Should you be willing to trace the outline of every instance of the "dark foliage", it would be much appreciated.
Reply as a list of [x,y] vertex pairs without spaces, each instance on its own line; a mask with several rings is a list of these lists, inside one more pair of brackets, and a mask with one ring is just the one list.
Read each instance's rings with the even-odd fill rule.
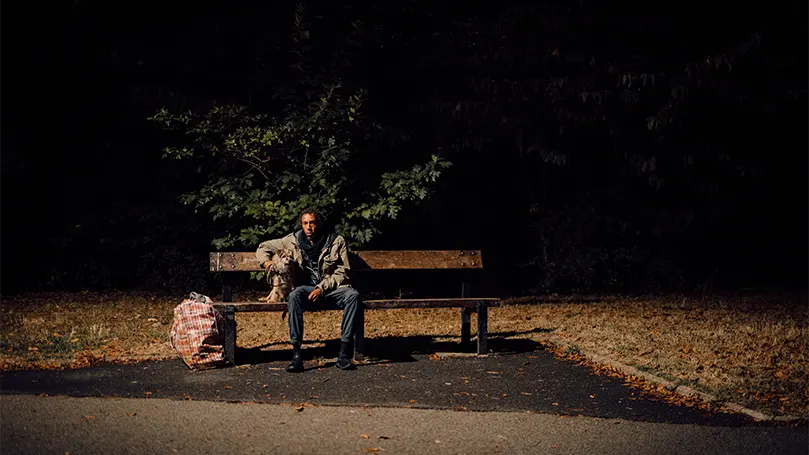
[[[403,169],[430,153],[452,162],[429,203],[382,224],[367,248],[482,248],[486,257],[489,283],[502,292],[698,289],[786,284],[805,286],[807,270],[806,4],[716,8],[716,13],[682,3],[546,2],[539,6],[504,2],[450,8],[434,2],[408,1],[373,5],[367,2],[309,2],[305,27],[323,85],[337,77],[349,92],[367,88],[363,111],[378,127],[390,169]],[[124,24],[110,4],[75,1],[72,7],[43,13],[24,3],[5,8],[4,24],[31,32],[25,44],[4,42],[3,182],[2,292],[48,288],[144,288],[173,291],[212,284],[205,262],[211,241],[229,227],[188,210],[176,198],[204,184],[208,176],[192,163],[161,160],[161,146],[176,139],[146,121],[158,108],[205,110],[214,102],[281,111],[297,88],[296,56],[289,53],[289,23],[295,20],[296,4],[274,4],[256,8],[193,6],[194,15],[181,3],[131,13]]]

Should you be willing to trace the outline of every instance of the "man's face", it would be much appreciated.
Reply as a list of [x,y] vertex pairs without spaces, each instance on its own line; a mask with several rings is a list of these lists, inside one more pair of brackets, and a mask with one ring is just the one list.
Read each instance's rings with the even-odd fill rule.
[[301,224],[304,232],[307,237],[307,239],[311,240],[315,238],[317,232],[318,224],[315,216],[311,214],[303,214],[301,218]]

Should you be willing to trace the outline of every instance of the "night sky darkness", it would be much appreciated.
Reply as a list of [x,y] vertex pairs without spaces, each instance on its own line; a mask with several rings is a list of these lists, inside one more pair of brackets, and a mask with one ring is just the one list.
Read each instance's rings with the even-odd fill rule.
[[[361,19],[369,32],[353,66],[341,71],[346,85],[368,88],[367,114],[388,130],[410,138],[390,145],[391,156],[416,162],[436,151],[454,163],[429,203],[388,224],[368,249],[482,249],[487,259],[487,281],[495,292],[694,290],[708,282],[720,289],[771,286],[807,287],[807,14],[805,2],[713,5],[650,5],[663,2],[582,2],[548,2],[528,13],[524,2],[490,2],[479,5],[423,1],[310,3],[314,46],[327,49],[352,21]],[[201,181],[193,168],[160,158],[168,136],[145,119],[161,106],[206,106],[209,101],[251,103],[253,107],[270,109],[269,89],[285,81],[283,53],[271,50],[284,45],[295,8],[294,2],[204,5],[188,2],[15,2],[2,4],[2,245],[2,294],[49,289],[148,289],[173,293],[200,281],[214,283],[204,267],[218,226],[194,215],[176,199]],[[682,75],[686,65],[734,48],[760,31],[761,47],[710,86],[694,88],[678,115],[684,129],[655,144],[629,141],[645,117],[615,108],[615,136],[606,129],[586,126],[562,137],[544,90],[505,104],[511,124],[520,123],[540,143],[567,153],[564,167],[519,152],[512,127],[500,125],[501,115],[481,110],[471,133],[436,104],[477,99],[467,81],[564,77],[581,81],[591,58],[634,71]],[[699,165],[699,180],[717,183],[718,191],[706,197],[681,180],[682,159],[658,163],[669,184],[657,192],[632,172],[616,173],[631,166],[622,152],[681,157],[685,148],[723,150],[748,171],[743,179],[733,175],[733,165]],[[696,212],[693,222],[679,231],[671,226],[685,210]],[[463,138],[486,135],[482,148],[463,147]],[[493,62],[470,68],[469,59],[474,53]],[[583,259],[595,270],[589,281],[581,280]],[[530,260],[543,257],[542,244],[555,260],[553,265]],[[607,218],[631,227],[618,235]],[[615,77],[592,73],[597,81],[614,81]],[[632,271],[614,272],[629,263]]]

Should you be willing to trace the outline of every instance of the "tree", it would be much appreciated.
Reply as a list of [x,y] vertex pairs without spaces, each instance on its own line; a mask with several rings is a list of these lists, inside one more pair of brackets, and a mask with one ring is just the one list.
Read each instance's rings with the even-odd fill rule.
[[351,57],[347,52],[362,33],[359,23],[353,23],[344,42],[328,55],[317,54],[310,42],[317,27],[308,21],[305,8],[299,5],[295,12],[292,31],[287,41],[289,61],[287,79],[273,88],[271,100],[260,106],[255,100],[250,107],[238,104],[218,105],[199,111],[173,112],[164,108],[149,118],[165,128],[184,133],[178,144],[164,148],[164,157],[192,161],[207,178],[202,187],[181,196],[183,203],[208,212],[213,220],[225,220],[224,236],[212,240],[217,250],[237,246],[253,246],[266,237],[279,235],[293,229],[301,208],[312,206],[324,212],[334,223],[336,231],[345,236],[352,246],[365,244],[380,232],[383,222],[395,219],[405,207],[425,201],[430,195],[433,185],[450,163],[434,154],[424,161],[422,153],[413,153],[408,166],[392,168],[384,140],[385,129],[365,117],[362,106],[368,95],[365,90],[342,83],[343,69]]
[[526,247],[518,249],[491,248],[516,255],[501,262],[523,261],[528,279],[541,281],[544,288],[561,289],[563,278],[578,290],[602,283],[625,285],[638,278],[662,281],[677,277],[675,255],[697,270],[689,254],[716,255],[702,262],[713,268],[733,246],[715,247],[724,238],[732,217],[747,218],[772,177],[775,159],[764,154],[774,130],[788,132],[804,118],[805,90],[797,86],[798,77],[781,77],[778,84],[769,82],[766,74],[781,74],[788,62],[775,63],[775,55],[789,57],[775,33],[768,33],[766,22],[752,19],[729,24],[709,18],[691,18],[694,12],[679,5],[638,5],[549,2],[540,5],[498,4],[484,14],[483,8],[435,19],[421,40],[397,40],[411,57],[401,78],[417,86],[421,80],[429,89],[406,94],[419,106],[423,124],[413,128],[437,132],[434,141],[444,146],[463,174],[475,173],[489,182],[484,191],[469,198],[489,208],[490,232],[504,219],[519,218]]

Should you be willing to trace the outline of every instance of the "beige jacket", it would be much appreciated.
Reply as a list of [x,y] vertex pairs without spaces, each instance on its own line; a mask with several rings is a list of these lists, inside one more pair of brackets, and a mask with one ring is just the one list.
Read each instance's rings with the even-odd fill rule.
[[[318,270],[320,274],[321,280],[316,286],[324,293],[328,293],[342,286],[351,286],[348,274],[350,269],[346,240],[341,235],[336,235],[330,244],[326,244],[319,255],[318,264]],[[302,269],[303,267],[303,253],[294,232],[282,238],[265,241],[258,246],[256,253],[257,261],[261,264],[270,259],[273,254],[284,249],[291,251],[294,259]]]

